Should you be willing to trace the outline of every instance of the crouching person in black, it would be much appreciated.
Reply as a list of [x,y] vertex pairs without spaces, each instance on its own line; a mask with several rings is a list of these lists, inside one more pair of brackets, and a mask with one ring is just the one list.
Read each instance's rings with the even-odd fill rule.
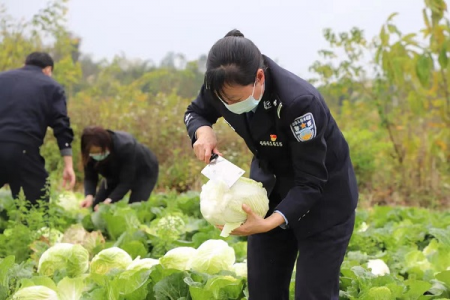
[[[147,201],[157,182],[159,167],[158,161],[154,153],[145,146],[136,141],[134,137],[126,132],[107,130],[98,126],[91,126],[84,129],[81,138],[81,149],[84,168],[84,179],[85,199],[81,204],[82,207],[92,207],[96,210],[100,201],[106,204],[116,202],[122,199],[128,191],[131,191],[129,203]],[[99,173],[103,178],[98,189],[97,188],[99,181]]]

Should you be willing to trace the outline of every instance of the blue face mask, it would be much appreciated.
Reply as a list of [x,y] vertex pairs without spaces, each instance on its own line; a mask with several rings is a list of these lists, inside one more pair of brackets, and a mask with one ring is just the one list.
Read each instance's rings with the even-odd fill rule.
[[257,106],[259,102],[262,98],[263,96],[264,90],[261,91],[260,99],[255,99],[253,95],[254,95],[255,88],[256,84],[255,80],[252,93],[247,99],[237,103],[232,104],[228,104],[221,100],[227,109],[233,113],[237,114],[241,114],[252,111]]
[[105,159],[109,156],[110,153],[107,150],[105,153],[99,154],[89,154],[90,157],[97,161],[101,161]]

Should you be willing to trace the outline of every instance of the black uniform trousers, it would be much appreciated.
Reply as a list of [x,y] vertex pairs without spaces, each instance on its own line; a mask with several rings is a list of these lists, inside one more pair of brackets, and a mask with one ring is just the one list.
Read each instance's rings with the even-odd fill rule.
[[289,300],[289,287],[294,265],[297,258],[295,282],[295,300],[322,300],[339,299],[339,281],[340,269],[354,228],[355,212],[349,218],[342,223],[306,238],[297,238],[294,229],[283,229],[278,227],[269,232],[248,236],[248,278],[249,300]]
[[[152,174],[147,175],[140,178],[131,186],[131,192],[129,200],[129,203],[139,202],[148,200],[157,182],[159,171],[157,164],[153,170]],[[94,202],[92,207],[108,198],[108,197],[117,186],[119,184],[115,182],[110,182],[109,183],[107,179],[103,179],[97,192],[95,197]]]
[[22,188],[26,198],[32,204],[36,204],[38,199],[39,200],[49,201],[47,181],[48,174],[45,168],[45,160],[40,154],[38,147],[26,146],[18,143],[0,142],[0,188],[7,184],[10,186],[13,198],[17,198]]

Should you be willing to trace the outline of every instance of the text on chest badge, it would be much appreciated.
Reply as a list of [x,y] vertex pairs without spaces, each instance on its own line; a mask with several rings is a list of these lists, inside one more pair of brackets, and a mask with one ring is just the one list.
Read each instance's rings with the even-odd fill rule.
[[270,134],[270,141],[260,141],[260,145],[263,146],[280,147],[284,146],[282,142],[277,142],[277,135],[275,134]]

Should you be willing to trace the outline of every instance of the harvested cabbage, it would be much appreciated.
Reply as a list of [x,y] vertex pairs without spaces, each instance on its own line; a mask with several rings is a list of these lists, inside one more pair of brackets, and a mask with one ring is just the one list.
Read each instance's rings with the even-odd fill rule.
[[264,218],[269,209],[269,202],[266,191],[262,184],[251,179],[242,177],[230,188],[224,182],[215,180],[209,180],[206,184],[202,186],[202,190],[200,196],[200,209],[203,216],[208,222],[214,225],[225,225],[220,236],[227,237],[235,229],[247,220],[247,215],[242,208],[242,204],[246,204],[251,208],[253,212]]

